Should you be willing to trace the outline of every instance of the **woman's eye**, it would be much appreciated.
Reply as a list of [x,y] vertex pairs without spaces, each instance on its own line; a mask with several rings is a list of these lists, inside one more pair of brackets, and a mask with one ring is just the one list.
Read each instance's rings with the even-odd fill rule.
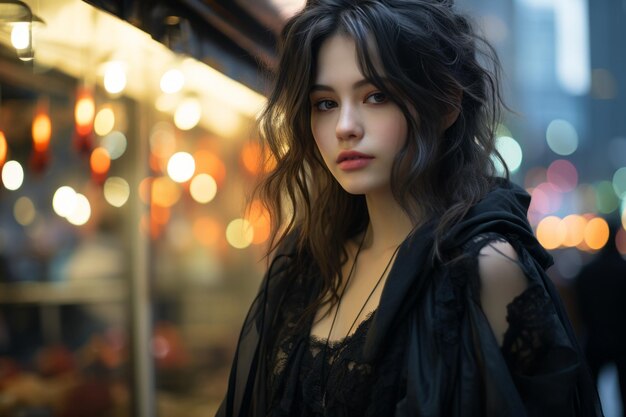
[[387,95],[381,92],[377,92],[369,95],[367,97],[366,101],[370,103],[373,103],[378,104],[387,102]]
[[320,100],[314,103],[314,105],[315,109],[321,111],[326,111],[336,107],[335,103],[333,101],[329,100]]

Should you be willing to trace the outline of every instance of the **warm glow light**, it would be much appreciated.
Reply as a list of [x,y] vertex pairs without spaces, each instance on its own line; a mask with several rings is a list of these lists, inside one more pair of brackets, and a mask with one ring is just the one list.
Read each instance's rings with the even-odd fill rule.
[[184,75],[180,70],[176,69],[170,69],[163,74],[160,81],[160,87],[163,92],[168,94],[172,94],[178,92],[183,88],[185,81]]
[[196,126],[199,122],[201,117],[202,111],[200,103],[198,99],[193,97],[188,97],[181,102],[177,108],[174,117],[175,126],[182,130],[189,130]]
[[254,175],[258,175],[262,170],[261,148],[259,144],[255,142],[250,142],[243,146],[241,153],[241,158],[244,168],[249,172]]
[[27,226],[31,224],[34,220],[36,216],[36,210],[32,201],[27,197],[21,196],[23,197],[18,198],[14,206],[14,216],[16,220],[19,224],[23,226]]
[[562,201],[562,195],[549,183],[542,183],[533,189],[531,194],[532,198],[531,200],[530,209],[543,214],[547,214],[555,212],[561,207]]
[[15,191],[20,188],[23,183],[24,177],[24,172],[22,167],[17,161],[13,160],[5,163],[2,169],[2,180],[5,187],[9,190]]
[[217,184],[214,178],[208,174],[201,173],[195,176],[191,181],[189,190],[191,195],[194,200],[200,203],[207,203],[211,201],[215,198],[217,191]]
[[260,244],[265,242],[269,238],[271,225],[269,213],[266,210],[260,200],[254,200],[250,205],[246,216],[251,225],[252,225],[254,234],[252,244]]
[[62,217],[66,217],[75,210],[77,202],[77,195],[76,191],[72,188],[68,186],[61,186],[55,193],[53,197],[53,209],[58,216]]
[[28,22],[15,22],[11,31],[11,43],[15,49],[26,49],[30,46],[31,42],[31,24]]
[[116,61],[108,62],[105,68],[104,79],[104,86],[106,91],[111,94],[117,94],[122,92],[126,86],[127,80],[125,66],[122,62]]
[[152,202],[157,205],[164,207],[171,207],[180,199],[181,191],[177,184],[167,177],[157,177],[152,182],[152,190],[151,192]]
[[128,200],[130,193],[130,187],[127,181],[122,178],[118,177],[111,177],[106,180],[104,184],[103,190],[105,199],[108,203],[115,207],[122,207]]
[[238,249],[242,249],[248,247],[252,243],[254,235],[253,229],[249,221],[244,219],[235,219],[228,224],[226,231],[226,238],[229,244],[233,247]]
[[566,229],[566,236],[563,242],[563,245],[569,247],[575,247],[579,245],[584,239],[585,233],[585,229],[587,224],[587,220],[583,216],[577,215],[570,215],[563,218],[563,223]]
[[50,118],[46,112],[42,111],[38,111],[33,121],[32,127],[32,131],[33,145],[35,150],[39,152],[45,152],[48,148],[50,141],[52,129]]
[[167,122],[159,122],[152,127],[149,140],[151,152],[160,158],[168,158],[176,151],[176,140],[173,126]]
[[138,194],[141,201],[146,205],[150,204],[151,200],[152,187],[154,179],[151,177],[147,177],[140,181],[138,188]]
[[96,114],[94,122],[94,129],[97,135],[101,136],[105,136],[109,134],[113,129],[115,125],[115,115],[111,107],[104,107]]
[[112,131],[101,140],[101,146],[108,151],[110,159],[113,160],[117,159],[123,155],[126,150],[127,146],[127,140],[126,136],[122,133],[118,131]]
[[74,225],[79,226],[86,224],[90,218],[91,214],[91,208],[88,199],[83,195],[77,192],[76,197],[76,203],[73,210],[69,213],[66,217],[69,222]]
[[206,173],[212,176],[215,180],[219,188],[222,185],[225,179],[226,173],[226,168],[224,164],[217,155],[207,150],[200,150],[194,153],[194,158],[196,165],[196,172]]
[[95,106],[93,97],[87,89],[81,89],[78,94],[78,97],[75,108],[75,120],[79,133],[84,134],[88,134],[91,130],[92,125],[95,113]]
[[538,240],[543,247],[549,250],[555,249],[562,245],[566,239],[567,233],[566,225],[561,220],[561,219],[555,216],[548,216],[540,221],[537,227],[536,235]]
[[198,242],[205,246],[215,246],[219,241],[223,229],[219,222],[209,217],[203,216],[195,220],[193,224],[193,234]]
[[101,147],[97,147],[92,151],[90,159],[90,165],[93,172],[97,174],[106,174],[110,168],[111,163],[111,159],[109,153],[105,148]]
[[195,171],[195,162],[193,157],[189,153],[183,152],[178,152],[173,155],[170,158],[167,165],[167,172],[171,179],[177,182],[182,183],[188,181],[193,175]]
[[596,250],[600,249],[608,242],[609,236],[609,227],[607,223],[604,219],[597,217],[589,220],[585,229],[585,236],[584,240],[587,246],[591,249]]
[[6,160],[6,159],[8,152],[8,146],[6,138],[3,132],[1,130],[0,132],[0,167],[3,165]]

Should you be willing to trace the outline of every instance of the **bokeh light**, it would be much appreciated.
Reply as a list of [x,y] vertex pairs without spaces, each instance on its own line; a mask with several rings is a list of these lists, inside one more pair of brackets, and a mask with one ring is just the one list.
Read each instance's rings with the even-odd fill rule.
[[563,246],[571,247],[575,247],[579,245],[584,239],[585,233],[585,229],[587,224],[587,220],[582,216],[574,214],[565,217],[562,221],[565,227],[566,231],[566,235],[563,241]]
[[32,130],[33,146],[36,151],[40,152],[44,152],[48,149],[50,141],[52,130],[52,126],[50,118],[46,111],[38,111],[33,121],[32,126]]
[[174,128],[170,123],[162,121],[155,124],[151,130],[150,139],[149,138],[151,152],[160,158],[168,158],[176,151],[176,140]]
[[561,208],[562,200],[562,194],[556,190],[551,183],[542,183],[532,189],[531,196],[531,203],[529,209],[544,214],[554,213]]
[[608,241],[609,237],[609,227],[607,223],[603,218],[595,217],[588,221],[587,225],[585,229],[585,237],[584,241],[589,248],[593,250],[598,250],[602,248]]
[[100,136],[105,136],[109,134],[113,129],[115,125],[115,115],[112,108],[107,105],[99,110],[95,117],[94,124],[94,131]]
[[556,119],[549,124],[546,133],[547,144],[552,151],[559,155],[565,156],[570,155],[577,150],[579,141],[578,134],[574,126],[570,123],[561,119]]
[[169,177],[176,182],[181,183],[188,181],[193,175],[195,171],[195,162],[193,156],[186,152],[177,152],[168,159],[167,170]]
[[578,181],[578,173],[576,167],[570,162],[566,160],[556,160],[549,165],[547,172],[547,179],[559,192],[569,192],[576,188]]
[[248,247],[252,243],[254,236],[253,229],[249,221],[244,219],[239,218],[231,221],[228,225],[226,229],[226,238],[229,244],[233,247],[238,249],[242,249]]
[[253,244],[260,244],[265,242],[269,237],[271,230],[270,216],[260,200],[253,200],[247,212],[247,219],[253,227]]
[[14,22],[11,31],[11,43],[16,50],[25,49],[29,47],[31,43],[31,22]]
[[541,220],[537,226],[536,235],[538,240],[543,247],[549,250],[555,249],[562,245],[565,242],[567,235],[566,225],[562,222],[560,218],[555,216],[548,216]]
[[226,169],[225,165],[217,155],[207,150],[199,150],[194,153],[194,159],[196,163],[196,172],[209,174],[214,178],[219,188],[223,183],[226,176]]
[[188,97],[181,101],[176,110],[174,116],[174,124],[181,130],[189,130],[195,127],[199,122],[201,117],[202,111],[200,103],[198,99],[194,97]]
[[215,198],[217,191],[217,184],[214,178],[208,174],[202,173],[195,176],[191,181],[189,190],[191,195],[194,200],[200,203],[207,203],[211,201]]
[[183,88],[185,82],[185,78],[182,72],[178,69],[170,69],[163,74],[160,80],[160,87],[163,92],[167,94],[171,94],[175,93],[179,91]]
[[164,207],[154,204],[153,204],[150,209],[151,220],[156,223],[160,225],[164,225],[168,223],[170,219],[171,215],[171,211],[169,207]]
[[108,151],[111,160],[115,160],[123,155],[127,148],[127,139],[125,135],[121,132],[117,131],[112,131],[101,140],[101,146]]
[[105,174],[109,171],[111,163],[111,159],[109,153],[105,148],[101,147],[96,147],[92,152],[90,158],[90,162],[91,170],[95,173],[100,175]]
[[613,176],[612,182],[616,195],[620,198],[626,197],[626,167],[622,167],[615,172]]
[[77,203],[77,194],[75,190],[71,187],[67,186],[62,186],[57,189],[53,196],[53,202],[52,200],[53,208],[54,212],[61,217],[66,217],[73,212]]
[[104,196],[106,201],[111,205],[115,207],[121,207],[128,201],[130,194],[130,187],[127,181],[120,177],[110,177],[105,181],[103,189]]
[[86,196],[80,193],[76,193],[76,199],[75,203],[73,210],[65,218],[72,224],[77,226],[81,226],[87,223],[91,216],[91,206]]
[[547,169],[543,167],[534,167],[529,169],[526,173],[524,180],[524,186],[526,189],[533,188],[544,182],[547,182]]
[[118,61],[112,61],[107,63],[105,67],[104,78],[104,87],[107,92],[111,94],[118,94],[122,92],[125,88],[127,83],[126,68],[125,63]]
[[86,134],[90,132],[96,110],[96,106],[90,91],[86,89],[79,90],[75,108],[74,109],[74,117],[78,131],[82,134]]
[[[496,148],[505,161],[506,165],[511,172],[516,172],[520,167],[523,157],[522,149],[519,144],[514,138],[507,136],[501,136],[496,139]],[[497,158],[493,158],[498,173],[503,174],[504,172],[504,168],[501,163]]]
[[162,207],[170,207],[177,203],[181,195],[181,189],[177,184],[168,177],[159,177],[152,180],[151,194],[152,202],[153,203]]
[[8,152],[8,146],[7,141],[5,135],[1,130],[0,132],[0,166],[1,168],[6,160],[6,159]]
[[221,235],[223,231],[221,224],[216,220],[207,216],[203,216],[196,219],[193,224],[193,234],[197,241],[206,246],[215,246],[219,243]]
[[608,181],[602,181],[595,184],[594,185],[596,196],[596,210],[601,213],[606,214],[610,213],[614,211],[618,208],[619,204],[619,199],[615,193],[614,185]]
[[34,205],[31,199],[27,197],[23,196],[17,199],[14,205],[14,216],[16,220],[20,225],[25,226],[31,225],[36,217],[36,210]]
[[15,191],[21,187],[23,183],[24,179],[24,171],[20,163],[14,160],[12,160],[5,163],[2,169],[2,180],[5,187],[9,190]]

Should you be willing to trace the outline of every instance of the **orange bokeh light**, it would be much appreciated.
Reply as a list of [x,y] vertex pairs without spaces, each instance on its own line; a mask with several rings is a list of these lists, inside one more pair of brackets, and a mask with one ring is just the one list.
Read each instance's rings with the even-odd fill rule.
[[160,206],[155,204],[151,206],[151,217],[152,221],[157,223],[161,225],[166,225],[170,218],[170,208]]
[[110,156],[108,151],[101,147],[96,147],[92,152],[90,159],[90,165],[93,173],[102,175],[107,173],[110,168],[111,162]]
[[201,173],[205,173],[211,175],[215,180],[219,188],[225,179],[226,173],[226,168],[223,162],[213,152],[206,150],[198,150],[193,155],[196,165],[196,174]]
[[8,146],[5,135],[1,130],[0,132],[0,167],[6,162],[6,158],[8,153]]
[[592,218],[594,219],[589,220],[585,229],[585,235],[584,240],[588,247],[593,250],[597,250],[602,248],[608,242],[609,236],[609,227],[607,223],[604,219],[598,217]]
[[271,230],[271,223],[269,214],[263,205],[259,200],[254,200],[250,205],[245,217],[251,224],[253,228],[253,237],[252,244],[260,244],[265,242],[269,237]]
[[536,235],[541,245],[548,250],[555,249],[562,245],[566,238],[567,234],[567,230],[564,222],[559,217],[553,216],[548,216],[540,221],[537,227]]
[[93,96],[89,90],[83,88],[78,91],[75,109],[75,119],[77,132],[81,135],[87,135],[92,131],[95,114],[95,104]]
[[205,246],[214,246],[218,243],[222,233],[222,227],[219,222],[207,216],[203,216],[195,220],[193,226],[193,233],[198,242]]
[[569,247],[575,247],[584,241],[585,232],[585,228],[587,224],[587,220],[582,216],[573,214],[573,215],[566,216],[563,220],[564,225],[566,229],[566,236],[563,242],[563,245]]
[[153,204],[163,207],[171,207],[179,200],[182,192],[178,185],[168,177],[157,177],[152,183],[151,196]]
[[33,144],[35,151],[40,152],[45,152],[48,148],[50,141],[52,129],[50,118],[46,112],[42,111],[38,111],[33,121],[32,128],[32,132]]

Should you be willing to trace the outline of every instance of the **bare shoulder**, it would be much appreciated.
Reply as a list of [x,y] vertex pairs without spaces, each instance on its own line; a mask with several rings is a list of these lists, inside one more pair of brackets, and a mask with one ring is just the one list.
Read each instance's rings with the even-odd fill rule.
[[482,308],[500,345],[507,326],[506,316],[508,304],[528,287],[528,280],[518,262],[518,255],[510,243],[503,241],[492,241],[481,249],[478,260],[481,289],[480,295]]

